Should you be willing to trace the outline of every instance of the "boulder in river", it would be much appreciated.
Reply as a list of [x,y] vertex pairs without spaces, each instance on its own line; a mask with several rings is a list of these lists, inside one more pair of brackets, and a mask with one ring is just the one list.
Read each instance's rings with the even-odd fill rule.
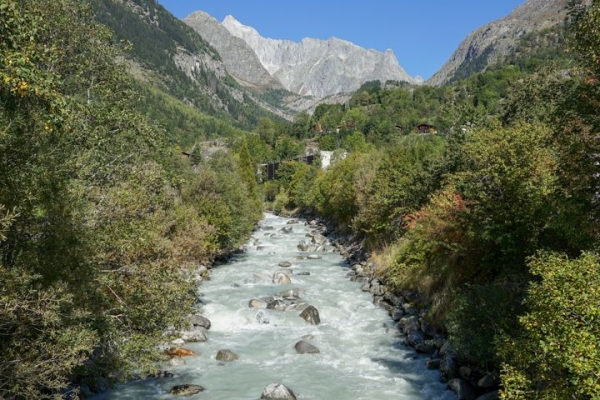
[[272,282],[275,284],[291,284],[291,281],[290,276],[283,272],[278,272],[273,275]]
[[287,261],[283,261],[278,264],[280,267],[285,268],[289,268],[293,265],[292,264],[291,262],[286,260]]
[[226,362],[231,362],[236,360],[240,358],[237,354],[230,350],[224,349],[225,350],[220,350],[218,351],[216,356],[216,360]]
[[300,316],[310,324],[312,325],[316,325],[320,324],[320,318],[318,310],[313,306],[308,306],[307,308],[303,310]]
[[268,385],[263,391],[262,396],[261,394],[261,399],[266,400],[297,400],[297,399],[293,391],[284,385],[279,383],[274,383]]
[[205,388],[199,385],[189,384],[182,384],[184,385],[179,385],[175,386],[170,390],[170,394],[178,396],[191,396],[199,393],[204,391],[206,389]]
[[280,311],[284,311],[286,308],[286,304],[284,301],[280,300],[273,300],[267,304],[267,309],[270,309]]
[[305,341],[300,341],[295,344],[294,348],[298,354],[314,354],[321,353],[319,349],[313,345]]
[[292,233],[293,229],[291,226],[286,226],[282,228],[281,227],[280,231],[285,234],[289,234]]
[[309,247],[308,245],[304,243],[299,243],[301,244],[298,244],[297,248],[299,249],[297,250],[304,251],[308,251]]
[[266,303],[264,301],[256,299],[251,299],[253,300],[250,300],[248,305],[250,309],[251,308],[262,308],[266,307]]
[[316,254],[312,254],[307,256],[307,259],[312,260],[317,260],[321,259],[321,256],[315,255]]
[[180,338],[187,342],[206,342],[208,339],[205,328],[200,327],[196,327],[192,330],[188,330],[179,332]]
[[206,329],[209,330],[211,326],[211,321],[207,318],[201,315],[194,314],[189,317],[189,319],[191,324],[195,327],[201,327]]

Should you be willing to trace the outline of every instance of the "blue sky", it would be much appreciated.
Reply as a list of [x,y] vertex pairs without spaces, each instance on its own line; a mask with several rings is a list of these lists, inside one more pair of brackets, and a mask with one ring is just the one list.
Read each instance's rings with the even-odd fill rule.
[[325,0],[158,0],[161,4],[180,19],[197,10],[205,11],[220,21],[230,13],[243,24],[254,27],[263,37],[298,41],[306,37],[322,39],[334,37],[350,41],[362,47],[384,51],[389,48],[393,50],[401,66],[411,75],[420,75],[426,79],[436,72],[451,55],[459,44],[470,32],[487,23],[507,15],[525,0]]

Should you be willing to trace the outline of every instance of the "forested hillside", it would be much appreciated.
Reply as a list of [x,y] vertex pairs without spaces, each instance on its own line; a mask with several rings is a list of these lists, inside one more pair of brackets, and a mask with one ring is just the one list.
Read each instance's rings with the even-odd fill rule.
[[195,304],[193,273],[197,266],[241,245],[262,213],[253,168],[243,145],[238,152],[221,152],[204,159],[185,160],[173,152],[168,133],[134,106],[140,95],[123,65],[116,62],[122,54],[108,29],[94,22],[91,8],[79,0],[31,1],[5,0],[0,6],[0,210],[0,399],[75,398],[80,384],[93,389],[155,370],[164,331],[170,326],[179,326]]

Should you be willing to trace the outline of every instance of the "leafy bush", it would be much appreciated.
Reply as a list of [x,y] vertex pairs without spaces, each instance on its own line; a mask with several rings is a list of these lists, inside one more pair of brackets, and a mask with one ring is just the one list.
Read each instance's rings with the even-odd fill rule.
[[531,259],[529,265],[537,280],[531,283],[525,302],[528,311],[518,319],[522,329],[519,335],[513,334],[502,342],[501,351],[505,359],[502,376],[504,398],[521,399],[529,398],[550,399],[566,398],[581,399],[594,399],[600,397],[600,350],[597,345],[600,338],[600,315],[598,305],[600,301],[600,258],[597,254],[585,253],[576,259],[570,259],[563,255],[542,253]]

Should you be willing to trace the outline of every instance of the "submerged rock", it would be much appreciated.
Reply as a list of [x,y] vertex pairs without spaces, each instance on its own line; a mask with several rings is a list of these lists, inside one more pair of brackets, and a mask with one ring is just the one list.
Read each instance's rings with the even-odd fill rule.
[[205,388],[199,385],[191,384],[182,384],[184,385],[179,385],[175,386],[170,390],[170,394],[180,396],[191,396],[199,393],[204,391],[206,389]]
[[321,353],[319,349],[313,345],[305,341],[300,341],[295,344],[294,348],[298,354],[314,354]]
[[237,354],[230,350],[224,349],[225,350],[220,350],[218,351],[216,356],[216,360],[226,362],[231,362],[239,359],[239,357]]
[[287,261],[283,261],[278,264],[280,267],[284,268],[288,268],[292,266],[292,263],[291,262],[286,260]]
[[267,400],[297,400],[297,399],[293,391],[282,384],[278,383],[274,383],[269,385],[264,389],[260,399]]

